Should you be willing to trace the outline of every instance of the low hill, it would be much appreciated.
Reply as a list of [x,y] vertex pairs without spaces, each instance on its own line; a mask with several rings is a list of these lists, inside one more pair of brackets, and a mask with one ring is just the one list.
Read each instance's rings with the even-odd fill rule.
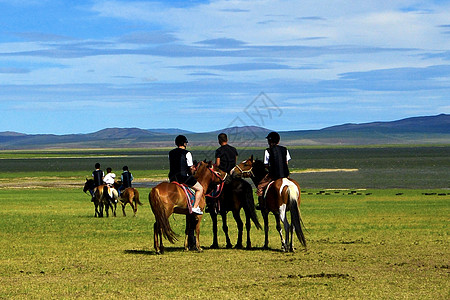
[[[150,148],[159,147],[174,147],[174,139],[177,134],[187,134],[191,146],[206,146],[217,147],[217,133],[224,132],[229,135],[230,143],[240,148],[254,146],[266,146],[265,137],[270,129],[254,126],[245,126],[243,127],[232,127],[204,133],[195,133],[179,129],[108,128],[93,133],[85,134],[56,135],[48,134],[29,135],[15,132],[0,132],[0,149],[32,149],[55,148],[103,148],[108,147],[119,148],[142,147]],[[434,116],[415,117],[389,122],[377,122],[358,124],[346,124],[324,128],[319,130],[307,130],[285,131],[280,132],[282,139],[282,144],[289,145],[357,145],[380,144],[450,144],[450,114],[441,114]]]

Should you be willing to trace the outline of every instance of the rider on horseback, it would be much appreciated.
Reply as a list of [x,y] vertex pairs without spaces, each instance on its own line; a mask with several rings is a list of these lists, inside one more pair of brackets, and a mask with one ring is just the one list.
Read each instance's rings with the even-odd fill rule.
[[[236,148],[228,144],[228,136],[224,133],[220,133],[218,136],[218,142],[220,146],[215,152],[216,164],[218,168],[230,174],[230,172],[236,165],[238,154]],[[206,197],[207,205],[206,212],[210,212],[217,209],[217,200],[210,197]],[[226,180],[225,184],[229,184],[231,182]],[[231,178],[232,177],[226,177]]]
[[124,166],[123,168],[123,172],[121,175],[121,180],[122,184],[118,189],[119,195],[120,197],[121,192],[127,188],[133,187],[132,186],[133,176],[131,172],[129,172],[129,170],[128,166]]
[[92,175],[94,182],[94,188],[89,190],[91,194],[92,197],[91,202],[94,202],[94,192],[95,188],[103,184],[104,173],[100,168],[100,163],[96,163],[95,165],[95,169],[92,173]]
[[113,190],[115,190],[114,185],[116,176],[113,172],[112,174],[112,170],[109,166],[107,169],[107,173],[103,179],[103,181],[109,188],[109,195],[112,200],[113,198]]
[[215,151],[216,164],[220,169],[228,173],[230,173],[231,170],[236,164],[238,153],[236,149],[228,144],[228,136],[224,133],[220,133],[218,136],[218,140],[220,147]]
[[257,189],[258,201],[257,209],[263,209],[265,206],[264,196],[263,195],[264,191],[271,181],[276,180],[280,178],[287,178],[289,175],[288,162],[291,158],[289,152],[286,147],[278,145],[280,140],[280,135],[276,132],[270,132],[266,138],[270,147],[265,150],[264,161],[264,165],[268,168],[269,172],[261,181],[258,185]]
[[192,176],[195,166],[194,166],[191,152],[186,150],[188,141],[184,135],[178,135],[175,140],[175,143],[177,147],[169,152],[169,160],[170,166],[169,179],[171,182],[175,181],[181,184],[185,184],[191,187],[195,190],[195,200],[194,204],[192,208],[192,212],[196,214],[203,214],[202,210],[198,206],[203,196],[203,188],[201,184]]

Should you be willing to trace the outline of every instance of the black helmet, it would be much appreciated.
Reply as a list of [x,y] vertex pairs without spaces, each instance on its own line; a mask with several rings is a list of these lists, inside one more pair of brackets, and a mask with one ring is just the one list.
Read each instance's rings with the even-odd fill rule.
[[175,138],[175,142],[176,146],[182,146],[186,143],[188,143],[188,142],[187,138],[183,135],[179,135]]
[[266,136],[266,140],[267,139],[269,143],[273,143],[278,144],[280,140],[280,135],[276,132],[271,132]]

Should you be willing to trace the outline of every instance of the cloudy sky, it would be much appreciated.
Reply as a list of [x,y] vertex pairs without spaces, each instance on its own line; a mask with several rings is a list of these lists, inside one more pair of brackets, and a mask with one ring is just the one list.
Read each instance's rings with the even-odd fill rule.
[[373,0],[358,1],[284,0],[222,0],[130,1],[88,0],[68,1],[44,0],[0,0],[0,102],[1,106],[0,131],[14,131],[26,133],[87,133],[110,127],[177,128],[199,132],[215,130],[231,126],[257,125],[276,130],[294,130],[317,129],[339,124],[397,120],[407,117],[450,113],[450,1],[426,0],[421,1]]

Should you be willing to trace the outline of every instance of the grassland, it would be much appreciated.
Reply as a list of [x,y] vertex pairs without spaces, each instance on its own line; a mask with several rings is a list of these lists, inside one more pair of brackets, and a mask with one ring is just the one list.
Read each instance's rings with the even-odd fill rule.
[[[252,238],[255,249],[251,251],[228,249],[210,250],[207,246],[212,242],[210,218],[206,216],[203,221],[201,240],[206,249],[202,253],[182,251],[182,240],[169,247],[165,255],[156,256],[152,248],[152,228],[153,218],[148,203],[139,208],[138,216],[97,219],[93,217],[93,208],[87,196],[82,194],[79,189],[30,189],[24,190],[0,190],[2,209],[0,216],[0,298],[11,299],[88,298],[179,298],[263,299],[270,298],[304,299],[317,298],[396,298],[449,299],[449,241],[448,237],[449,195],[423,195],[424,191],[404,191],[400,196],[398,190],[369,190],[359,195],[341,191],[327,195],[317,190],[310,190],[303,195],[302,212],[307,230],[308,250],[286,254],[279,251],[280,243],[271,218],[270,251],[260,250],[263,243],[263,231],[252,230]],[[178,234],[183,232],[184,220],[180,215],[170,220]],[[235,234],[235,223],[230,221],[230,230]],[[221,247],[226,246],[222,234],[219,239]],[[142,189],[142,194],[146,195],[149,189]]]
[[[396,299],[401,298],[448,299],[450,295],[449,275],[450,245],[448,226],[450,211],[448,146],[434,147],[295,148],[290,151],[294,159],[290,165],[303,187],[301,210],[307,231],[308,250],[285,254],[280,251],[280,242],[271,216],[269,251],[262,251],[263,232],[252,229],[253,251],[225,249],[224,235],[219,236],[220,250],[207,249],[212,242],[211,220],[207,214],[202,224],[201,242],[205,250],[200,253],[183,251],[182,238],[174,245],[168,244],[166,255],[156,256],[153,250],[152,236],[154,219],[146,198],[151,188],[139,188],[144,206],[139,208],[137,217],[121,217],[97,219],[93,217],[93,205],[81,189],[85,177],[90,175],[93,164],[97,161],[118,171],[125,164],[129,165],[137,180],[162,178],[166,173],[166,150],[114,150],[78,151],[0,152],[0,298],[8,299],[121,298],[173,298],[266,299],[285,298],[290,299],[333,298]],[[182,235],[184,228],[183,216],[176,216],[170,220],[176,232]],[[240,150],[240,157],[260,153],[261,149]],[[195,149],[194,156],[209,156],[209,149]],[[351,172],[321,172],[325,169],[358,169]],[[229,228],[235,240],[236,226],[230,215]],[[55,187],[69,181],[65,188]],[[312,169],[320,172],[301,172]]]

